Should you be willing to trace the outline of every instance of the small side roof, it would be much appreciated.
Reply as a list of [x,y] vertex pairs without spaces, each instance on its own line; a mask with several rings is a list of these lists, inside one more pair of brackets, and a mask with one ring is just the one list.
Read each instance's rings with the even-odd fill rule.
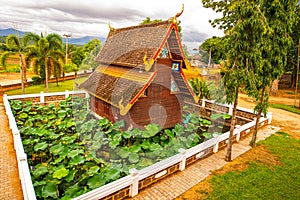
[[156,72],[151,72],[141,71],[134,68],[130,68],[115,66],[114,65],[108,66],[100,65],[90,76],[87,81],[86,81],[79,86],[84,89],[94,96],[120,109],[120,114],[125,115],[133,105],[137,101],[139,97],[143,95],[143,91],[148,87],[155,77]]

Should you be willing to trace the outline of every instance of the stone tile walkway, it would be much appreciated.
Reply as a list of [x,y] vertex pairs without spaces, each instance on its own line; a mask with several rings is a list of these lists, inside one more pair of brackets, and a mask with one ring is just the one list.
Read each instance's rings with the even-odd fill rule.
[[[226,148],[221,150],[217,153],[212,155],[189,166],[182,172],[178,172],[166,178],[143,190],[136,196],[129,199],[132,200],[169,200],[173,199],[177,197],[195,185],[203,180],[212,173],[210,172],[217,169],[223,167],[227,163],[224,159],[226,151]],[[242,140],[238,143],[234,143],[233,150],[232,159],[234,159],[240,155],[251,149],[249,143],[251,139],[251,134],[248,137]],[[270,125],[260,130],[258,134],[257,141],[263,140],[268,137],[272,134],[279,130],[279,128]]]
[[19,178],[17,163],[16,156],[13,144],[12,134],[9,128],[8,124],[8,120],[6,116],[3,104],[0,104],[0,200],[19,200],[23,199],[22,189],[21,188],[21,184]]

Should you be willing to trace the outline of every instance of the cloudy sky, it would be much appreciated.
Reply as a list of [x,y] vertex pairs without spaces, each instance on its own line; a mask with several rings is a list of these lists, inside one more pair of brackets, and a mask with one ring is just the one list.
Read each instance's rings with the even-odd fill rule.
[[217,29],[213,29],[208,22],[209,19],[213,19],[217,16],[212,10],[203,8],[200,0],[150,0],[146,1],[142,0],[0,0],[0,28],[16,28],[23,31],[29,31],[39,33],[47,31],[49,33],[55,32],[62,35],[66,33],[72,34],[72,37],[91,36],[97,36],[106,38],[109,30],[107,23],[109,22],[115,28],[137,25],[147,17],[154,19],[161,19],[165,20],[173,16],[181,10],[182,3],[184,3],[185,8],[183,13],[179,19],[181,22],[183,38],[183,43],[188,45],[189,49],[197,47],[206,39],[215,35],[222,35],[221,31]]

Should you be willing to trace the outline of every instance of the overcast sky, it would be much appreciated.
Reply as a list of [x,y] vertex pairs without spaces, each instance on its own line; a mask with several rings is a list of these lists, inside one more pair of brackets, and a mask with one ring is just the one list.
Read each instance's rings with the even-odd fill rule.
[[39,33],[47,31],[49,33],[55,32],[62,35],[66,33],[72,34],[72,37],[91,36],[97,36],[106,38],[109,30],[107,23],[109,22],[113,27],[118,28],[135,25],[137,25],[147,17],[154,19],[160,19],[165,20],[173,16],[181,10],[182,2],[185,7],[183,14],[178,18],[181,22],[183,38],[183,43],[188,45],[189,49],[197,47],[206,39],[215,35],[219,37],[223,33],[217,29],[213,29],[208,22],[209,19],[213,19],[217,16],[212,10],[203,8],[201,0],[149,0],[145,1],[141,0],[0,0],[0,28],[17,28],[18,30]]

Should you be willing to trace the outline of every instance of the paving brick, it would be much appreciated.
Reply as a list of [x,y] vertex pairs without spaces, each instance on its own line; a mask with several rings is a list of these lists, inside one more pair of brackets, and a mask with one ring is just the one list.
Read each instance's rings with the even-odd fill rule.
[[17,163],[16,156],[13,144],[12,134],[9,128],[8,124],[8,120],[5,113],[4,108],[2,104],[0,104],[0,126],[1,124],[0,133],[0,151],[1,155],[0,166],[0,200],[19,200],[23,199],[22,189],[21,188],[21,184],[19,178]]

